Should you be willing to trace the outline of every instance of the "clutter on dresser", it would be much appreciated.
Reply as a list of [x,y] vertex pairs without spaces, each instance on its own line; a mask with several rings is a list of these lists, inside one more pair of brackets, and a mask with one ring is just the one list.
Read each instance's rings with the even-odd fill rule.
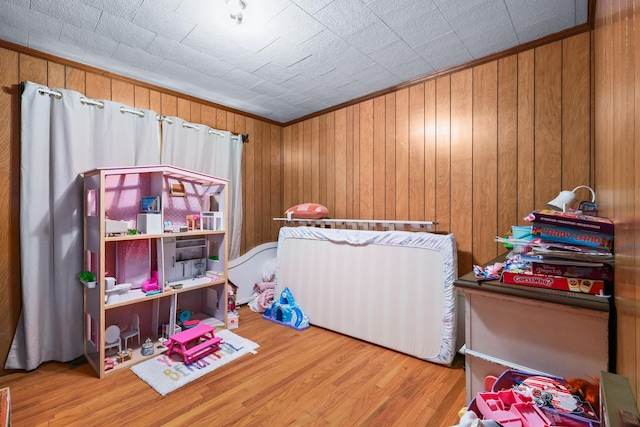
[[[614,276],[614,256],[613,252],[614,232],[614,224],[610,219],[585,214],[577,210],[561,211],[549,209],[537,209],[523,219],[532,222],[531,226],[512,226],[512,232],[503,238],[495,238],[512,251],[507,255],[504,264],[484,267],[474,266],[476,277],[494,279],[499,275],[502,282],[508,284],[538,287],[574,292],[587,293],[605,297],[611,295]],[[527,235],[521,231],[527,227],[531,233]]]

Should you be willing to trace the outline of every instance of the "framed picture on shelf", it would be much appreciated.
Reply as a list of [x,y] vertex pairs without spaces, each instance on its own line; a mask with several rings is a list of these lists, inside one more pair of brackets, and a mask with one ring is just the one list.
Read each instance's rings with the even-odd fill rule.
[[146,197],[142,197],[141,202],[141,211],[147,213],[160,213],[161,210],[160,205],[160,196],[148,196]]

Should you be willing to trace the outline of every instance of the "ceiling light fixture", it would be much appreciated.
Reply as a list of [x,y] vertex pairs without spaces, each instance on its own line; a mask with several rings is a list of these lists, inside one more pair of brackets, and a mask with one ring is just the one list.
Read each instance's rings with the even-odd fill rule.
[[244,0],[225,0],[228,8],[229,8],[230,17],[238,24],[241,24],[243,19],[243,12],[247,6],[247,2]]

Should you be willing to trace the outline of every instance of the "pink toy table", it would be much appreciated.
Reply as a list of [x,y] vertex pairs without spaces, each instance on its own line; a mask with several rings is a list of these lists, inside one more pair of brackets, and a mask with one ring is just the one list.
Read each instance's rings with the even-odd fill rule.
[[204,324],[199,324],[194,327],[170,336],[169,338],[167,355],[171,355],[173,351],[183,355],[186,364],[190,364],[199,359],[218,350],[222,339],[214,336],[214,327]]

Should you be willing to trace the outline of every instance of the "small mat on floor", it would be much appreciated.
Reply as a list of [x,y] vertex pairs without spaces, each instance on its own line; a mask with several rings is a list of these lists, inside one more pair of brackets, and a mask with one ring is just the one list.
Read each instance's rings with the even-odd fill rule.
[[259,345],[227,330],[215,331],[217,336],[223,339],[219,350],[189,365],[184,363],[181,355],[174,353],[170,356],[163,353],[144,362],[132,366],[131,370],[139,377],[163,396],[198,378],[213,371],[217,368],[230,362],[248,353],[255,353]]

